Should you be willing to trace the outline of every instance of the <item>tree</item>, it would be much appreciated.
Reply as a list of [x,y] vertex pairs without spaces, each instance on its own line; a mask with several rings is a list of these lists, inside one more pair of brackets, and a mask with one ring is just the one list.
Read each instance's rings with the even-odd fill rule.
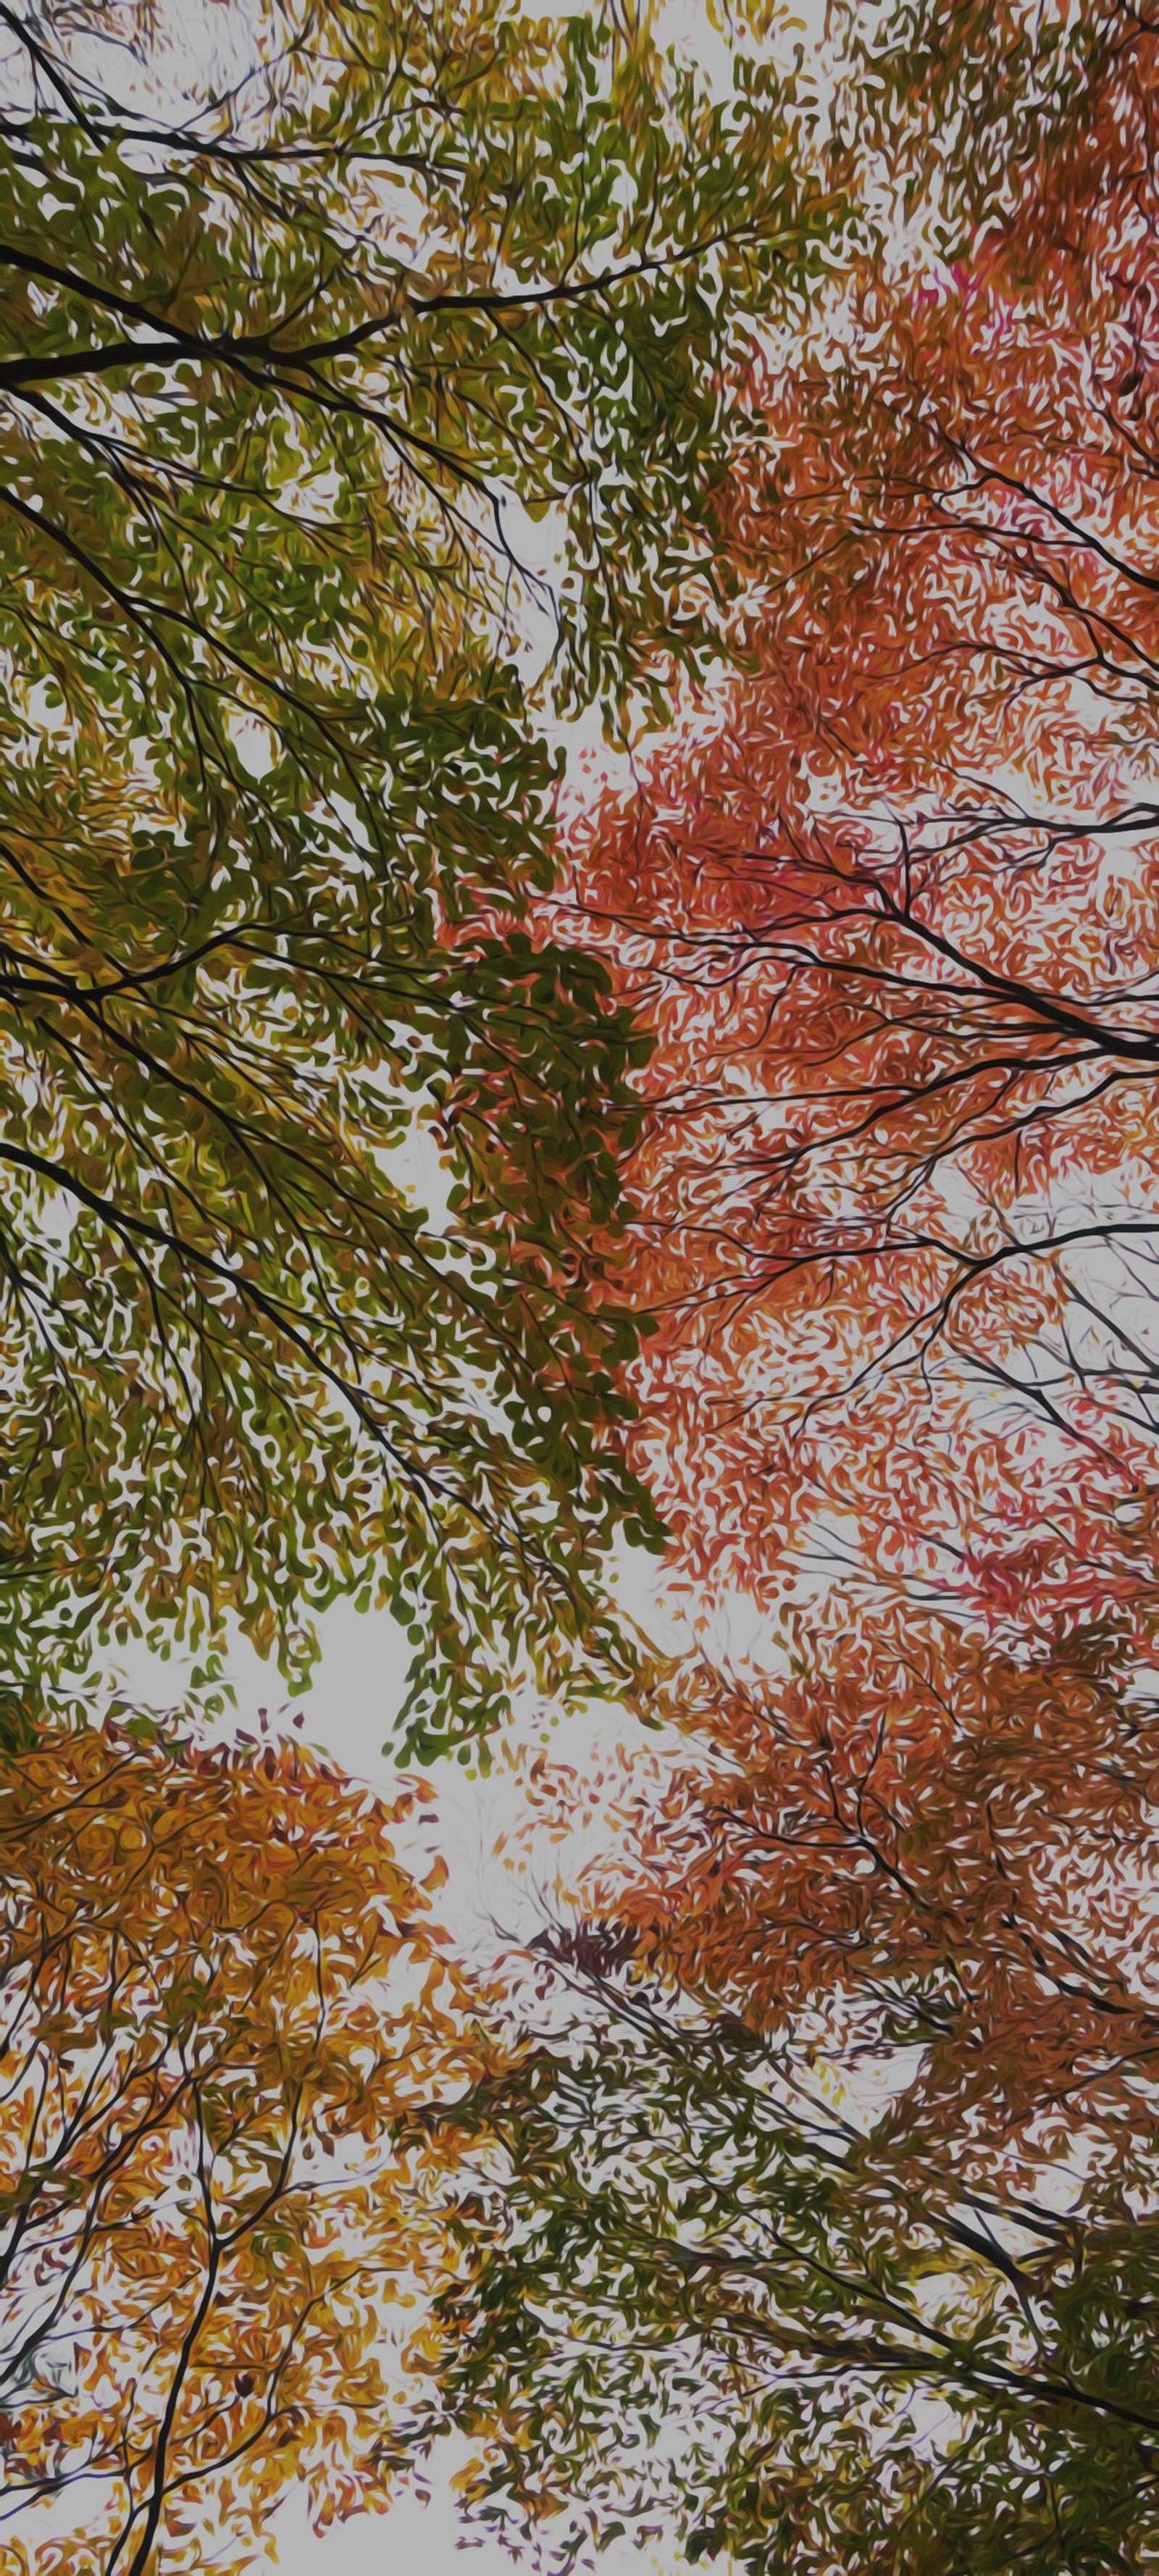
[[[680,1534],[678,1567],[699,1616],[729,1581],[779,1607],[783,1656],[764,1673],[689,1663],[671,1678],[685,1745],[645,1794],[619,1796],[620,1846],[536,1947],[551,2014],[525,2000],[523,2059],[415,2125],[460,2161],[461,2277],[441,2298],[445,2344],[399,2456],[453,2422],[478,2442],[475,2508],[509,2537],[531,2530],[566,2564],[614,2534],[677,2527],[687,2552],[786,2576],[1063,2576],[1150,2568],[1159,2554],[1156,2215],[1155,1198],[1156,924],[1155,683],[1155,35],[1122,13],[1039,158],[953,268],[911,237],[866,261],[799,360],[753,388],[751,432],[721,462],[718,532],[736,574],[736,634],[752,657],[575,830],[576,906],[658,1040],[641,1082],[648,1113],[630,1168],[635,1294],[662,1322],[631,1378],[643,1411],[633,1453]],[[877,1578],[873,1615],[852,1582],[794,1608],[786,1574],[819,1549]],[[917,101],[906,143],[937,165]],[[571,1814],[580,1784],[566,1772],[549,1793]],[[969,70],[980,22],[960,11]]]
[[830,160],[847,173],[857,196],[919,225],[925,243],[947,259],[971,258],[979,234],[999,225],[1012,236],[1041,198],[1044,173],[1089,125],[1092,95],[1104,95],[1147,21],[1131,0],[1084,0],[1084,6],[1027,12],[1014,0],[950,0],[940,8],[925,0],[905,0],[881,13],[863,11],[854,0],[840,0],[828,20],[838,39],[832,79]]
[[1154,762],[1155,38],[1121,24],[1086,105],[954,268],[918,244],[867,259],[782,376],[762,379],[720,482],[717,538],[735,567],[738,643],[752,663],[659,745],[630,800],[611,797],[577,831],[578,906],[658,1040],[642,1082],[649,1118],[629,1165],[637,1300],[665,1320],[631,1377],[645,1414],[633,1453],[682,1538],[691,1580],[739,1581],[776,1600],[788,1557],[818,1556],[1005,1621],[1117,1613],[1154,1632],[1156,919]]
[[1156,1702],[1120,1692],[1094,1639],[1047,1667],[984,1656],[945,1629],[919,1638],[903,1626],[854,1642],[834,1619],[831,1636],[778,1687],[713,1689],[684,1775],[635,1809],[628,1848],[577,1917],[540,1941],[543,1964],[580,1994],[570,2029],[526,2037],[523,2059],[416,2127],[461,2163],[461,2277],[441,2297],[445,2341],[432,2396],[408,2430],[421,2445],[450,2419],[478,2444],[474,2508],[512,2540],[533,2532],[563,2566],[624,2528],[640,2537],[676,2525],[687,2555],[800,2576],[1003,2576],[1148,2567],[1159,2539],[1156,2003],[1155,1846]]
[[[424,1793],[412,1783],[389,1808],[286,1742],[246,1751],[141,1737],[114,1725],[44,1738],[38,1749],[0,1761],[4,1893],[0,1921],[0,2445],[4,2519],[18,2536],[2,2563],[37,2570],[123,2576],[245,2563],[289,2480],[306,2479],[320,2520],[385,2495],[378,2450],[393,2402],[390,2315],[427,2290],[442,2258],[423,2172],[391,2145],[391,2120],[441,2086],[453,2092],[481,2063],[462,1986],[430,1921],[428,1897],[393,1856],[390,1835]],[[77,2531],[37,2541],[38,2506],[75,2490]]]
[[[597,963],[524,926],[530,896],[552,882],[551,760],[530,733],[512,663],[521,573],[503,533],[503,492],[568,513],[580,571],[563,585],[561,697],[657,680],[694,636],[695,574],[672,537],[735,388],[740,311],[776,308],[815,268],[837,214],[805,175],[770,78],[741,60],[734,97],[711,105],[642,32],[524,20],[506,7],[350,10],[336,4],[262,15],[233,84],[183,99],[141,13],[7,15],[0,302],[3,961],[3,1634],[16,1728],[98,1631],[220,1642],[226,1615],[301,1671],[312,1608],[343,1585],[375,1591],[422,1634],[412,1677],[412,1743],[486,1731],[529,1657],[549,1684],[601,1637],[598,1556],[617,1522],[656,1523],[619,1453],[624,1404],[610,1374],[634,1338],[627,1316],[590,1312],[572,1277],[592,1225],[617,1224],[615,1149],[636,1115],[624,1079],[640,1048]],[[404,1149],[417,1131],[452,1186],[447,1222],[428,1219]]]

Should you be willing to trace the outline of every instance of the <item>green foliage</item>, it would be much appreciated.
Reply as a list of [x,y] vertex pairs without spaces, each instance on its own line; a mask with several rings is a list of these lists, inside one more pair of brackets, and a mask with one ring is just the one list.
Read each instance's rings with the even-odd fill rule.
[[[226,1613],[299,1672],[309,1655],[309,1612],[343,1587],[372,1587],[415,1631],[408,1742],[420,1753],[490,1728],[529,1661],[547,1686],[604,1650],[627,1669],[598,1604],[599,1551],[624,1516],[656,1539],[655,1513],[620,1461],[616,1370],[634,1329],[590,1283],[593,1237],[620,1224],[616,1170],[642,1044],[591,962],[533,937],[528,909],[552,881],[552,764],[530,736],[511,659],[521,578],[502,536],[501,491],[568,512],[579,572],[563,584],[558,662],[563,699],[658,682],[658,651],[706,649],[679,611],[705,450],[727,410],[737,307],[776,307],[818,262],[831,211],[794,180],[789,134],[766,76],[745,70],[733,100],[712,106],[640,36],[436,4],[285,11],[258,25],[244,79],[174,118],[140,25],[104,11],[69,41],[48,23],[10,20],[0,228],[0,1158],[1,1162],[0,1661],[25,1712],[98,1633],[218,1641]],[[450,1167],[451,1214],[430,1223],[397,1156],[417,1127]],[[134,58],[134,106],[109,90],[115,38]]]
[[[440,2394],[408,2436],[421,2449],[451,2419],[480,2448],[475,2510],[511,2541],[536,2529],[564,2567],[628,2528],[640,2543],[675,2526],[691,2562],[729,2551],[730,2564],[776,2576],[1007,2576],[1014,2567],[1049,2576],[1152,2566],[1159,2543],[1159,2372],[1156,2362],[1159,2244],[1153,2185],[1131,2192],[1077,2160],[1069,2209],[947,2181],[943,2167],[897,2139],[886,2110],[867,2120],[807,2045],[772,2049],[728,2015],[692,2015],[621,1971],[610,2014],[435,2121],[444,2153],[456,2146],[474,2185],[462,2198],[463,2280],[445,2300]],[[877,2076],[905,2081],[902,2046]]]

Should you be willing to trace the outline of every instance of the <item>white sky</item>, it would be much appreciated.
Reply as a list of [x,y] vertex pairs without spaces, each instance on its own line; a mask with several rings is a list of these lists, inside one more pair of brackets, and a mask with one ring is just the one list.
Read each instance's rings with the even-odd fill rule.
[[[312,2534],[298,2498],[291,2498],[278,2517],[275,2529],[279,2576],[352,2576],[513,2576],[513,2570],[532,2568],[531,2558],[514,2559],[494,2542],[468,2546],[449,2493],[436,2487],[428,2507],[404,2498],[384,2516],[359,2516],[319,2538]],[[599,2563],[608,2576],[664,2576],[687,2563],[675,2553],[667,2559],[653,2550],[637,2551],[623,2541],[610,2547]]]

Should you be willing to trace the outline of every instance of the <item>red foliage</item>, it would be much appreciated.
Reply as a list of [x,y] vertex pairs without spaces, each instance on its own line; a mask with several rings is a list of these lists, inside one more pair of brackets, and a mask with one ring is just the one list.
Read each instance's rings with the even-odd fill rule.
[[1159,1021],[1159,802],[1152,782],[1159,669],[1159,195],[1155,166],[1159,48],[1144,34],[1113,57],[1088,114],[1013,229],[949,271],[916,251],[866,264],[794,366],[754,387],[753,434],[732,457],[717,502],[737,573],[743,674],[651,753],[634,796],[605,795],[577,835],[578,899],[656,1028],[647,1129],[633,1166],[635,1295],[663,1318],[635,1378],[646,1412],[639,1443],[693,1576],[783,1591],[786,1555],[817,1551],[1052,1632],[1063,1609],[1153,1617]]
[[944,1629],[901,1620],[849,1637],[835,1621],[821,1647],[801,1648],[787,1677],[757,1687],[688,1670],[684,1714],[696,1724],[696,1752],[661,1793],[627,1804],[627,1852],[589,1888],[595,1921],[611,1922],[637,1962],[775,2040],[789,2029],[854,2075],[859,2062],[892,2063],[905,2100],[894,2140],[902,2159],[917,2137],[950,2179],[1028,2184],[1081,2136],[1104,2167],[1113,2159],[1123,2186],[1151,2173],[1155,2106],[1146,2075],[1159,2035],[1159,1922],[1139,1900],[1159,1861],[1159,1703],[1140,1692],[1127,1699],[1105,1679],[1097,1640],[1035,1665],[987,1652]]

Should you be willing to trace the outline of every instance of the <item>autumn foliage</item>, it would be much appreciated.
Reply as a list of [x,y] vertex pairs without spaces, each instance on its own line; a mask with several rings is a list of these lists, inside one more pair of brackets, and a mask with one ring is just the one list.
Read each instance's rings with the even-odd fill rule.
[[[391,2147],[391,2121],[440,2086],[453,2092],[475,2067],[460,1985],[443,1955],[424,1892],[394,1858],[391,1839],[421,1793],[410,1789],[389,1808],[290,1744],[252,1751],[139,1740],[114,1728],[51,1739],[0,1767],[0,2014],[0,2441],[5,2516],[21,2536],[4,2567],[84,2572],[243,2565],[288,2481],[306,2480],[318,2521],[385,2495],[377,2451],[390,2410],[406,2318],[439,2265],[438,2228],[424,2232],[422,2175]],[[38,2505],[50,2502],[55,2535],[37,2541]]]
[[[291,2479],[306,2481],[317,2522],[379,2504],[447,2429],[471,2438],[471,2509],[565,2566],[621,2535],[772,2576],[1135,2576],[1159,2564],[1159,1698],[1159,793],[1159,29],[1124,3],[852,13],[826,99],[776,75],[747,19],[723,104],[631,13],[533,26],[499,6],[372,17],[332,0],[325,70],[262,21],[254,109],[214,97],[132,158],[99,82],[9,23],[28,89],[13,125],[0,401],[11,466],[0,624],[9,680],[0,958],[6,1477],[0,1499],[11,1672],[0,1711],[0,2451],[21,2576],[156,2576],[247,2562]],[[223,1641],[227,1616],[300,1663],[313,1611],[344,1587],[395,1608],[413,1645],[410,1744],[424,1755],[492,1728],[525,1689],[624,1684],[658,1731],[603,1777],[531,1763],[529,1835],[603,1801],[608,1843],[497,1987],[468,1983],[396,1849],[418,1792],[384,1803],[285,1746],[214,1748],[203,1729],[45,1724],[88,1634]],[[503,490],[568,519],[554,707],[591,697],[660,725],[620,774],[560,800],[511,655],[533,597],[503,537]],[[601,1589],[606,1545],[668,1530],[683,1647],[630,1643]]]
[[[669,527],[700,504],[704,452],[733,403],[733,296],[759,311],[803,289],[839,210],[795,162],[774,82],[755,63],[726,103],[668,62],[644,25],[525,18],[504,0],[233,10],[223,31],[247,71],[217,82],[211,12],[178,74],[153,10],[114,0],[94,11],[9,12],[0,34],[0,811],[3,1364],[0,1647],[28,1719],[114,1635],[221,1650],[231,1620],[300,1682],[312,1659],[311,1613],[352,1589],[415,1629],[410,1749],[490,1731],[529,1662],[550,1689],[591,1656],[621,1673],[598,1571],[607,1539],[651,1510],[622,1467],[617,1369],[634,1325],[574,1292],[575,1245],[613,1220],[639,1033],[607,1005],[597,960],[529,937],[528,911],[556,877],[552,755],[531,724],[519,661],[536,610],[567,703],[651,683],[675,592]],[[581,568],[557,602],[516,561],[502,512],[562,513]]]
[[[1093,1638],[1050,1666],[1015,1665],[935,1632],[849,1637],[834,1620],[831,1635],[760,1689],[706,1683],[687,1765],[660,1792],[622,1802],[620,1860],[586,1887],[587,1913],[542,1936],[536,1961],[554,2016],[517,2062],[421,2125],[485,2181],[470,2222],[475,2267],[443,2289],[441,2385],[419,2418],[427,2440],[449,2416],[478,2443],[477,2507],[509,2538],[545,2526],[564,2564],[607,2529],[678,2533],[690,2559],[728,2552],[744,2568],[892,2576],[1147,2566],[1156,2541],[1156,2042],[1159,1981],[1154,1908],[1157,1703],[1109,1682]],[[555,1791],[565,1815],[579,1784],[562,1778]]]
[[[938,200],[848,270],[803,343],[753,375],[750,419],[716,478],[717,521],[732,569],[735,666],[574,823],[574,910],[657,1035],[630,1173],[634,1293],[659,1326],[630,1375],[642,1409],[633,1452],[676,1534],[673,1567],[700,1641],[669,1675],[670,1738],[648,1778],[532,1775],[539,1810],[562,1838],[579,1799],[603,1795],[616,1838],[538,1942],[522,2062],[438,2118],[447,2151],[498,2160],[469,2278],[444,2292],[445,2357],[425,2432],[451,2415],[479,2440],[478,2507],[509,2537],[546,2527],[566,2562],[618,2527],[776,2576],[1062,2576],[1151,2567],[1159,2547],[1156,2212],[1156,1384],[1159,809],[1155,796],[1159,45],[1139,16],[1090,12],[1087,84],[1068,88],[1047,145],[1011,159],[980,220]],[[944,76],[914,40],[908,142]],[[981,21],[952,12],[968,71]]]
[[1138,2081],[1155,2039],[1159,1928],[1139,1907],[1156,1868],[1157,1702],[1142,1684],[1129,1694],[1106,1675],[1097,1639],[1078,1639],[1049,1663],[1014,1662],[932,1623],[895,1622],[848,1636],[831,1616],[827,1634],[800,1642],[788,1677],[763,1683],[690,1674],[685,1711],[700,1757],[632,1815],[633,1865],[604,1884],[598,1910],[631,1936],[631,1955],[772,2034],[802,2012],[822,2016],[857,2052],[887,2033],[891,2047],[920,2046],[922,2059],[894,2119],[898,2140],[927,2133],[952,2180],[1047,2161],[1090,2107],[1113,2128],[1126,2168],[1154,2144],[1151,2089]]
[[577,901],[659,1038],[646,1080],[652,1115],[629,1174],[637,1212],[635,1294],[664,1320],[635,1378],[648,1420],[637,1450],[682,1536],[692,1580],[737,1580],[776,1600],[800,1555],[863,1568],[1015,1621],[1124,1602],[1149,1622],[1154,1444],[1156,824],[1153,772],[1156,624],[1154,39],[1138,33],[1123,43],[1007,227],[993,227],[950,267],[908,250],[869,258],[845,283],[797,361],[754,382],[752,423],[718,478],[717,512],[734,570],[736,645],[746,664],[577,828]]

